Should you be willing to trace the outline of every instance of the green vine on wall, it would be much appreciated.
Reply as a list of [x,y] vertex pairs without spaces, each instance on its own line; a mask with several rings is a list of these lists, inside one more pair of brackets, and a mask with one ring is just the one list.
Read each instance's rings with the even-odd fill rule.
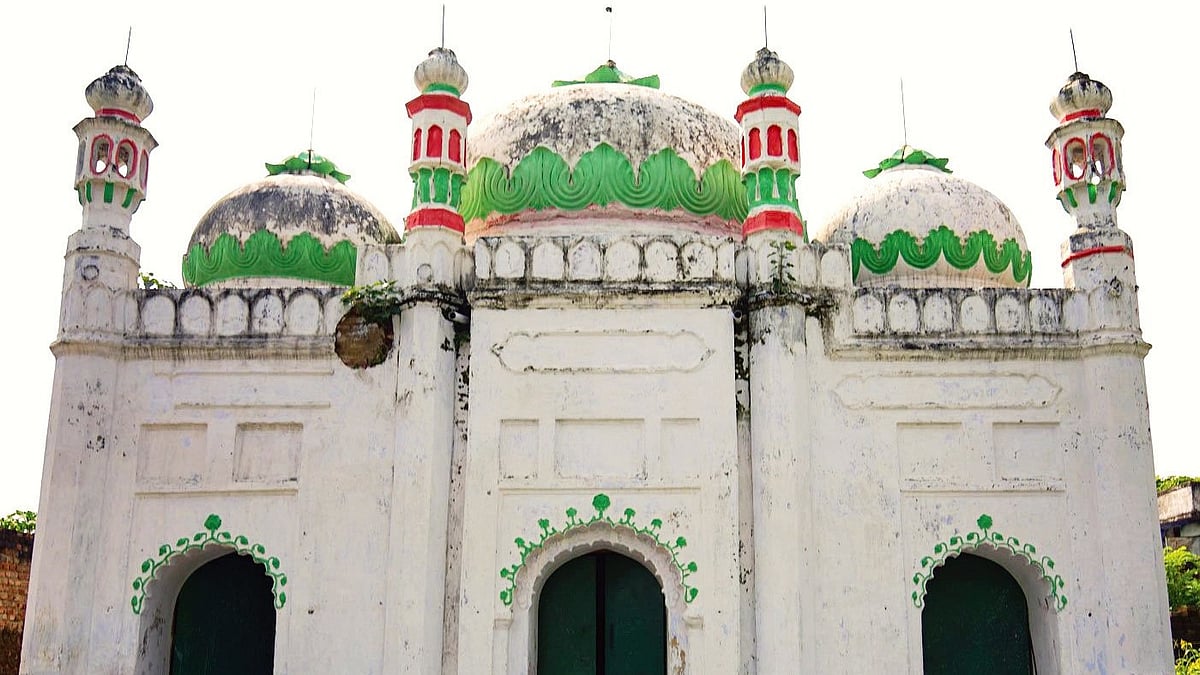
[[646,158],[636,169],[628,158],[607,144],[602,143],[582,155],[574,167],[552,150],[540,145],[519,161],[510,171],[492,158],[484,157],[472,168],[462,194],[461,213],[466,221],[485,218],[493,213],[508,214],[551,208],[574,211],[593,205],[603,206],[616,202],[635,209],[685,210],[699,216],[716,215],[727,220],[742,222],[750,209],[740,173],[728,160],[722,159],[706,168],[699,180],[693,168],[673,150],[666,148]]
[[933,578],[935,571],[949,558],[970,549],[974,549],[985,545],[1009,552],[1031,565],[1050,586],[1050,595],[1056,610],[1060,611],[1068,605],[1068,599],[1063,591],[1065,584],[1062,576],[1054,573],[1055,562],[1048,556],[1039,556],[1035,546],[992,530],[993,520],[988,514],[981,514],[976,522],[980,530],[970,532],[965,535],[952,535],[947,542],[940,542],[934,546],[932,555],[923,557],[920,562],[920,569],[913,577],[913,582],[917,589],[910,595],[916,608],[923,608],[929,581]]
[[135,593],[130,600],[134,614],[140,614],[143,609],[147,586],[161,568],[165,566],[176,556],[214,544],[228,548],[240,554],[249,556],[264,567],[265,572],[272,580],[276,608],[280,609],[286,604],[286,594],[282,589],[287,583],[287,576],[280,569],[280,560],[274,556],[267,556],[264,545],[256,543],[252,544],[245,535],[232,535],[229,531],[220,530],[223,521],[217,514],[210,514],[203,523],[205,530],[188,537],[181,537],[173,543],[164,543],[157,549],[157,557],[144,560],[140,567],[140,575],[131,583]]
[[567,520],[560,530],[552,526],[549,519],[539,519],[538,524],[541,531],[537,542],[518,537],[514,540],[520,555],[520,561],[500,571],[500,577],[508,583],[508,587],[500,591],[500,598],[505,605],[511,605],[514,599],[517,574],[525,564],[529,555],[535,551],[544,547],[547,542],[572,530],[586,527],[600,522],[614,528],[626,528],[640,535],[647,535],[671,554],[672,563],[680,571],[685,601],[691,603],[698,594],[698,590],[686,581],[699,568],[694,561],[683,563],[678,557],[679,551],[687,545],[686,538],[679,536],[673,540],[663,539],[659,530],[663,524],[660,518],[652,519],[648,526],[639,526],[635,521],[636,511],[631,508],[625,508],[620,519],[614,520],[605,513],[611,508],[611,499],[601,492],[591,500],[596,513],[587,519],[579,518],[578,510],[573,507],[566,509]]
[[941,225],[926,235],[923,240],[904,230],[896,230],[885,236],[878,246],[863,238],[856,239],[851,246],[853,279],[857,280],[862,265],[875,274],[885,274],[894,269],[899,259],[915,269],[926,269],[942,258],[955,269],[966,270],[975,267],[981,258],[989,272],[999,275],[1009,269],[1015,283],[1029,285],[1032,267],[1031,254],[1023,250],[1015,239],[1008,239],[998,245],[993,235],[985,230],[979,230],[968,235],[965,242],[949,227]]

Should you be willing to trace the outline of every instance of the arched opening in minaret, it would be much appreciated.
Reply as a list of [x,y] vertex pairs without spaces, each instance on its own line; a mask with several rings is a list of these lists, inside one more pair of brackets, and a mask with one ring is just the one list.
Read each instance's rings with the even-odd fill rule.
[[997,563],[982,557],[963,553],[950,559],[935,571],[928,585],[922,617],[922,642],[924,675],[1030,675],[1037,672],[1030,630],[1029,611],[1025,595],[1018,581]]
[[245,675],[269,675],[273,672],[275,643],[276,615],[271,579],[263,573],[263,566],[247,556],[230,553],[205,563],[191,574],[183,584],[176,599],[172,625],[169,675],[198,675],[206,673],[237,673]]
[[562,565],[547,579],[541,590],[537,613],[537,672],[541,675],[665,675],[667,666],[667,613],[662,589],[653,573],[637,561],[609,550],[599,550],[575,558]]

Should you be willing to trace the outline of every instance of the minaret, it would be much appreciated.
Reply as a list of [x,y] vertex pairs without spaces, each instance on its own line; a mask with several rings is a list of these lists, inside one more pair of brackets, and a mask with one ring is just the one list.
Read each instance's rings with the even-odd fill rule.
[[78,122],[74,129],[79,139],[75,186],[83,212],[83,230],[114,228],[128,235],[131,217],[145,197],[150,153],[158,143],[140,123],[153,111],[153,103],[136,73],[125,65],[117,65],[90,84],[85,91],[86,99],[96,115]]
[[[1105,117],[1113,101],[1109,87],[1081,72],[1074,72],[1050,104],[1050,111],[1059,122],[1045,143],[1052,152],[1052,168],[1059,201],[1067,212],[1075,217],[1077,228],[1063,245],[1064,280],[1067,287],[1092,289],[1101,284],[1108,285],[1116,298],[1124,285],[1132,298],[1134,288],[1133,253],[1130,237],[1118,228],[1116,210],[1125,187],[1121,146],[1123,127],[1117,120]],[[1133,318],[1136,323],[1136,303]]]
[[406,104],[407,113],[412,120],[412,148],[410,173],[414,181],[414,198],[412,210],[406,221],[406,231],[428,227],[439,227],[461,234],[464,230],[464,220],[458,212],[465,175],[467,128],[472,119],[470,106],[460,98],[468,84],[468,77],[452,50],[439,47],[431,51],[428,58],[416,67],[414,81],[421,94]]
[[801,108],[786,95],[794,80],[793,70],[774,53],[765,47],[757,52],[755,60],[742,72],[741,85],[748,98],[738,106],[735,117],[742,129],[741,166],[749,203],[749,213],[743,225],[743,236],[766,230],[787,230],[805,236],[804,227],[796,196],[795,182],[800,172],[798,140],[798,118]]
[[73,129],[79,139],[75,187],[82,210],[82,227],[69,237],[66,254],[60,332],[65,333],[81,330],[104,331],[116,320],[111,311],[96,309],[98,287],[112,292],[136,289],[139,269],[140,247],[130,237],[130,220],[146,195],[149,156],[158,143],[140,123],[154,110],[152,100],[135,72],[125,65],[117,65],[87,86],[85,96],[95,115],[79,122]]

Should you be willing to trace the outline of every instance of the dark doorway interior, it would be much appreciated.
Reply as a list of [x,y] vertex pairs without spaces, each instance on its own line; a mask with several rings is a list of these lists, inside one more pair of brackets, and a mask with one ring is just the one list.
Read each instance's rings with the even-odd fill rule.
[[170,675],[202,675],[218,673],[229,675],[271,675],[273,667],[276,616],[271,580],[260,565],[247,556],[231,553],[204,564],[189,576],[181,588],[176,602],[172,630]]

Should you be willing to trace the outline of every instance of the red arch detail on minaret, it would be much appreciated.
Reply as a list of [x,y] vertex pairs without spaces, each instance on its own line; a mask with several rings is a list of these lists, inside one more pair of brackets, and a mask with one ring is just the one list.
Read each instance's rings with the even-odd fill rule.
[[772,125],[768,128],[767,139],[767,152],[769,156],[783,156],[782,135],[782,129],[777,125]]
[[442,154],[443,133],[440,126],[434,125],[429,128],[426,146],[426,156],[433,158],[440,158]]

